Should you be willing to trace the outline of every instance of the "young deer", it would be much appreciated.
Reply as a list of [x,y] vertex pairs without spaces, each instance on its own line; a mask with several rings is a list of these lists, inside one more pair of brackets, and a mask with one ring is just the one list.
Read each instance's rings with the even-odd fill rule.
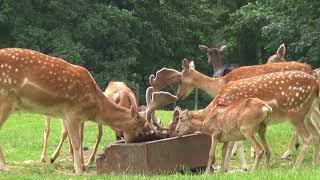
[[[146,120],[140,115],[134,107],[127,109],[118,105],[106,98],[89,72],[83,67],[71,64],[59,58],[49,56],[36,51],[17,48],[0,49],[0,68],[2,72],[0,75],[0,128],[11,113],[12,109],[18,109],[55,116],[61,117],[65,119],[66,125],[71,141],[73,148],[75,173],[82,173],[84,166],[80,156],[82,152],[81,147],[80,130],[81,124],[89,119],[100,124],[107,125],[115,129],[124,131],[124,137],[127,142],[132,142],[143,129]],[[0,170],[9,170],[4,161],[2,151],[0,148]]]
[[238,141],[247,138],[259,154],[256,158],[254,166],[254,170],[256,168],[264,151],[255,138],[254,134],[258,132],[265,150],[268,166],[269,159],[271,154],[265,138],[266,129],[266,125],[270,120],[272,109],[264,102],[256,98],[249,98],[236,101],[226,106],[213,105],[212,112],[207,117],[199,116],[186,110],[180,114],[179,121],[175,132],[179,135],[183,135],[191,127],[194,129],[199,130],[211,136],[212,142],[207,167],[205,173],[206,174],[210,173],[210,168],[215,159],[215,150],[217,142],[223,142],[222,153],[221,171],[225,171],[227,167],[225,167],[226,156],[228,144],[229,141]]
[[208,63],[212,65],[213,69],[214,72],[213,77],[219,77],[223,76],[227,74],[233,70],[239,67],[239,65],[235,64],[222,64],[222,57],[226,46],[222,46],[219,48],[210,48],[205,45],[199,45],[199,47],[203,52],[207,54],[208,58]]
[[[307,146],[311,138],[313,138],[315,146],[314,155],[313,159],[315,164],[319,164],[319,133],[317,129],[311,121],[309,114],[315,107],[319,107],[318,97],[319,87],[317,79],[310,75],[300,71],[288,71],[284,72],[277,72],[230,82],[220,91],[215,99],[205,108],[206,113],[203,113],[199,123],[203,125],[202,129],[195,129],[197,130],[201,130],[211,135],[221,135],[222,132],[228,132],[225,136],[232,134],[233,131],[227,131],[228,126],[222,126],[224,125],[218,116],[220,113],[228,116],[228,113],[223,113],[224,111],[219,108],[226,108],[249,98],[258,98],[263,101],[272,108],[271,120],[266,124],[278,123],[287,120],[292,123],[295,127],[302,140],[302,146],[300,150],[300,153],[296,160],[295,167],[299,167],[307,150]],[[196,127],[190,123],[180,123],[180,120],[177,127],[178,134],[182,134]],[[261,151],[257,151],[257,143],[254,143],[255,140],[245,135],[252,144],[256,151],[256,163],[261,156]],[[204,125],[208,120],[213,118],[210,124]],[[213,157],[214,151],[210,151],[209,157]],[[212,149],[216,148],[215,147],[214,143],[212,143]],[[207,166],[211,165],[211,161],[210,159]],[[242,110],[238,112],[246,112]],[[215,137],[212,136],[214,142]],[[207,167],[207,172],[210,167]],[[233,121],[226,118],[229,121]]]

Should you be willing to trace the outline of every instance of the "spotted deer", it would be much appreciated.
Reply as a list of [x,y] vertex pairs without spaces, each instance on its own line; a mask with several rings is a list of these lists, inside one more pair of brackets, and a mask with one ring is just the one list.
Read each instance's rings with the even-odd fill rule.
[[[114,102],[122,107],[130,109],[129,108],[132,106],[137,107],[137,103],[136,100],[135,95],[127,85],[123,82],[110,81],[107,86],[104,92],[103,91],[104,94],[109,100]],[[61,149],[63,143],[68,135],[64,121],[62,121],[64,124],[62,124],[62,133],[60,142],[55,151],[51,157],[51,164],[55,161],[58,156]],[[89,158],[86,164],[87,166],[93,163],[95,158],[95,155],[101,139],[103,133],[102,129],[102,125],[98,124],[98,133],[96,142],[93,150],[89,157]],[[117,140],[121,140],[123,137],[123,133],[124,132],[115,130]],[[157,108],[161,106],[161,104],[152,101],[150,97],[152,94],[145,96],[149,99],[149,104],[153,103],[154,104],[155,104]],[[168,99],[168,94],[163,95],[161,91],[160,95],[162,99]],[[143,109],[143,108],[139,110],[140,105],[137,110],[144,115],[146,110],[147,109]],[[135,141],[140,141],[141,137],[142,136],[138,136]],[[83,125],[79,133],[83,134]],[[69,146],[72,148],[72,145]],[[157,121],[155,120],[155,122],[159,122]],[[45,139],[46,143],[47,139]]]
[[[142,116],[133,106],[131,109],[124,108],[109,100],[102,92],[89,72],[83,67],[71,64],[66,61],[59,58],[46,55],[36,51],[26,49],[14,48],[0,49],[0,68],[2,72],[0,75],[0,125],[2,126],[10,114],[13,109],[17,109],[60,117],[65,119],[66,125],[73,148],[74,166],[76,174],[82,173],[84,165],[81,161],[81,143],[79,130],[83,122],[89,120],[105,125],[124,132],[124,137],[127,142],[133,141],[143,129],[144,125],[146,121]],[[9,170],[4,160],[2,150],[0,150],[0,170]]]
[[[248,139],[255,149],[260,154],[256,158],[254,165],[254,169],[256,168],[265,149],[267,160],[267,165],[270,157],[270,151],[265,137],[266,129],[266,125],[270,120],[272,109],[264,102],[256,98],[247,98],[249,99],[244,99],[231,103],[227,106],[213,105],[211,112],[207,117],[199,116],[198,115],[188,111],[184,111],[180,114],[179,121],[177,125],[176,132],[180,136],[187,132],[190,127],[193,129],[199,130],[211,136],[211,147],[207,166],[205,174],[209,174],[212,162],[215,162],[215,150],[218,142],[223,142],[222,150],[221,171],[225,171],[227,167],[225,167],[226,156],[228,144],[229,141],[236,141],[243,140],[244,138]],[[262,142],[264,149],[261,146],[255,139],[255,132],[258,132]]]
[[[318,97],[319,89],[318,80],[311,75],[300,71],[288,71],[284,72],[277,72],[230,82],[223,87],[216,97],[205,109],[206,113],[201,115],[199,119],[192,116],[181,122],[181,117],[176,129],[180,135],[193,129],[200,130],[208,134],[212,137],[212,143],[209,157],[213,157],[216,142],[222,137],[228,137],[226,141],[220,140],[222,142],[234,141],[239,133],[245,136],[254,147],[256,154],[255,168],[264,151],[252,137],[257,128],[249,129],[238,127],[230,130],[229,122],[237,121],[232,118],[220,118],[224,116],[228,117],[229,113],[227,113],[222,109],[235,107],[236,112],[243,113],[250,117],[256,116],[255,110],[252,114],[240,108],[246,108],[242,105],[238,106],[235,105],[251,98],[257,98],[272,108],[271,117],[269,121],[267,121],[266,125],[288,121],[293,124],[302,140],[302,147],[295,163],[295,167],[299,167],[304,157],[310,140],[313,139],[315,149],[313,159],[314,164],[319,164],[319,132],[311,120],[310,114],[315,107],[319,108],[319,102]],[[255,123],[261,122],[261,118],[252,118],[253,127],[257,127]],[[209,159],[206,174],[209,171],[212,160]],[[189,123],[196,119],[199,126],[195,126],[195,123]],[[202,129],[198,129],[195,127],[202,127]]]
[[[213,78],[206,76],[195,70],[194,62],[189,62],[185,58],[182,62],[182,66],[183,70],[181,72],[171,69],[164,68],[158,71],[156,78],[151,79],[151,82],[154,86],[162,88],[175,83],[179,83],[177,95],[179,99],[184,99],[191,93],[194,88],[198,88],[203,90],[213,97],[215,97],[218,93],[227,83],[241,79],[265,74],[273,72],[284,71],[296,70],[300,70],[310,74],[312,73],[312,69],[309,65],[295,62],[288,62],[276,64],[270,64],[250,66],[244,66],[234,70],[226,76],[217,78]],[[241,163],[242,169],[246,170],[247,167],[243,151],[243,147],[241,141],[239,146],[240,147],[239,152]]]

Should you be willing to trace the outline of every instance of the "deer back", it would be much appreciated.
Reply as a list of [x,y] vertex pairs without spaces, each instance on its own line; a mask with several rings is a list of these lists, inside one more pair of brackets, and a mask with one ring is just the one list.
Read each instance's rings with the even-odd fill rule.
[[19,105],[30,110],[41,109],[40,107],[64,105],[69,104],[77,104],[80,102],[87,102],[82,105],[88,104],[89,106],[98,99],[97,94],[101,96],[102,92],[96,84],[92,76],[85,68],[71,64],[59,58],[49,56],[36,51],[16,48],[0,49],[0,67],[1,71],[0,78],[1,89],[0,91],[2,96],[10,95],[11,96],[19,97]]
[[216,106],[226,106],[231,104],[237,101],[248,98],[258,98],[270,105],[276,111],[283,115],[289,112],[298,112],[306,110],[310,110],[309,109],[313,101],[317,97],[319,90],[319,86],[316,78],[309,74],[299,71],[287,71],[285,72],[278,72],[245,79],[240,80],[231,82],[226,85],[220,92],[214,101]]
[[265,64],[261,65],[245,66],[240,67],[232,71],[224,77],[225,81],[227,82],[234,81],[242,79],[261,75],[275,72],[288,71],[292,71],[296,70],[298,71],[302,71],[308,74],[312,74],[312,69],[310,65],[296,62],[280,62],[278,63]]

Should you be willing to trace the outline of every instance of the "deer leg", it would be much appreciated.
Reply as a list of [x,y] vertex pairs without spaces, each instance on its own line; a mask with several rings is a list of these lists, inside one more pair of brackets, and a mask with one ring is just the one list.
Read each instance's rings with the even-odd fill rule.
[[83,173],[83,166],[82,161],[80,155],[82,150],[80,149],[81,147],[80,130],[80,126],[82,126],[82,124],[78,119],[72,118],[67,118],[66,122],[67,128],[70,138],[73,149],[74,157],[74,165],[75,171],[78,175],[79,174]]
[[83,144],[84,128],[84,123],[85,122],[81,123],[79,131],[80,139],[80,158],[83,170],[84,172],[85,170],[84,161],[83,148]]
[[251,149],[250,158],[254,158],[255,156],[255,151],[253,147],[251,145]]
[[302,143],[299,154],[298,155],[296,159],[294,167],[296,168],[300,167],[302,161],[307,151],[310,135],[303,121],[301,122],[295,122],[294,124],[296,128],[297,132],[301,138],[301,143]]
[[211,138],[212,142],[211,143],[211,147],[209,152],[209,156],[207,166],[204,174],[207,175],[211,172],[210,171],[212,163],[216,162],[215,161],[215,153],[217,142],[217,138],[216,140],[215,136],[212,136]]
[[238,151],[240,160],[241,168],[242,170],[246,171],[248,170],[248,166],[246,162],[245,154],[244,152],[243,141],[237,141],[238,147]]
[[45,123],[44,136],[43,134],[44,139],[43,148],[41,156],[40,162],[46,162],[46,155],[48,142],[48,138],[50,133],[50,116],[46,115],[45,118]]
[[96,142],[93,152],[92,152],[88,161],[86,165],[87,166],[88,166],[93,163],[95,159],[95,155],[97,151],[99,144],[100,143],[103,132],[102,126],[100,123],[98,126],[98,133]]
[[[7,98],[2,98],[0,102],[1,102],[0,107],[0,128],[2,127],[5,122],[8,118],[12,109],[12,107],[14,99],[13,98],[5,97]],[[4,158],[1,146],[0,147],[0,170],[5,171],[9,171],[10,169],[6,164]]]
[[313,142],[314,144],[313,161],[313,165],[319,165],[319,154],[320,146],[319,148],[320,144],[320,134],[316,127],[315,126],[312,122],[311,117],[308,117],[305,122],[307,128],[310,133],[311,133]]
[[59,143],[53,154],[51,155],[50,162],[53,163],[56,159],[58,156],[62,146],[65,140],[68,135],[67,126],[66,128],[65,120],[62,119],[61,122],[61,138]]
[[265,152],[266,158],[266,165],[268,169],[269,166],[270,159],[271,153],[271,152],[266,139],[266,132],[267,128],[266,125],[262,125],[264,126],[261,126],[258,132],[259,136],[261,140],[261,142],[263,146]]
[[288,148],[281,158],[282,159],[288,159],[291,155],[296,143],[298,136],[297,132],[295,130],[291,138],[290,143]]
[[241,141],[236,141],[233,146],[233,148],[231,154],[233,156],[235,156],[237,153],[237,151],[239,147],[238,148],[239,143],[237,143]]
[[255,170],[257,167],[264,153],[264,151],[260,144],[257,141],[254,135],[254,129],[248,129],[250,130],[245,129],[241,129],[241,133],[246,137],[251,144],[255,151],[255,160],[252,170]]
[[224,142],[222,147],[221,156],[222,157],[221,162],[221,166],[220,171],[222,172],[226,172],[227,170],[225,166],[226,157],[228,149],[228,142]]
[[234,141],[230,141],[232,142],[228,142],[227,151],[225,155],[226,156],[224,162],[222,161],[224,164],[223,166],[227,172],[228,168],[229,170],[229,164],[231,159],[233,148],[234,150],[234,146],[238,143]]

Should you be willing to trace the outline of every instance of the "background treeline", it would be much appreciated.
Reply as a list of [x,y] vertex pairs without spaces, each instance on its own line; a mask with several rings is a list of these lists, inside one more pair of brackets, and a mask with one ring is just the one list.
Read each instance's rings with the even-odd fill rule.
[[[20,1],[12,0],[0,0],[0,48],[11,47],[20,47],[32,49],[63,58],[73,63],[85,66],[93,75],[103,90],[110,80],[125,81],[132,87],[140,86],[139,90],[143,95],[148,76],[163,67],[181,69],[181,61],[184,57],[195,61],[198,70],[208,75],[212,75],[212,67],[206,63],[207,56],[198,49],[198,44],[204,44],[212,46],[228,45],[223,58],[224,63],[238,63],[243,65],[264,63],[269,55],[273,54],[281,43],[285,43],[287,48],[286,59],[301,60],[310,64],[315,68],[320,65],[318,58],[320,54],[320,0],[259,0],[255,1],[245,0],[124,0],[27,0]],[[210,98],[205,93],[200,93],[200,106],[206,105]],[[188,100],[183,102],[185,107],[192,106],[193,100],[192,95]]]

